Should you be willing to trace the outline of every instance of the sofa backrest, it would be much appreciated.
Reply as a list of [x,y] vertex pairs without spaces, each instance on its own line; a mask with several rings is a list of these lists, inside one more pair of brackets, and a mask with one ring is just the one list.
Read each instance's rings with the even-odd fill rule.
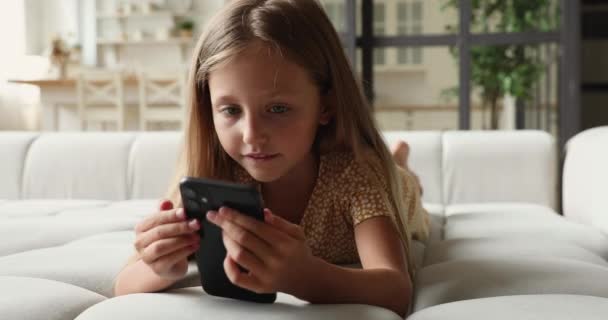
[[[65,198],[112,200],[155,198],[164,196],[175,169],[181,137],[179,132],[104,133],[94,132],[50,133],[34,134],[3,132],[0,136],[0,146],[3,162],[0,166],[0,174],[7,178],[0,180],[0,199]],[[424,189],[423,199],[426,203],[443,205],[502,201],[534,203],[554,207],[556,191],[555,153],[553,140],[549,134],[536,131],[486,132],[420,132],[388,131],[383,133],[388,145],[402,138],[411,145],[410,167],[421,179]]]
[[31,143],[35,140],[38,135],[37,133],[23,132],[2,132],[0,135],[0,199],[18,199],[21,195],[22,179],[23,169]]
[[40,135],[31,145],[25,163],[23,176],[22,197],[27,199],[38,198],[66,198],[112,200],[126,200],[128,195],[128,185],[127,172],[130,149],[137,135],[131,133],[113,133],[109,134],[89,133],[49,133]]
[[567,218],[597,227],[608,234],[608,126],[583,131],[569,140],[566,146],[566,156],[563,171],[563,213]]
[[390,146],[394,145],[398,140],[405,140],[410,146],[409,167],[418,175],[424,188],[423,197],[423,201],[427,203],[439,204],[443,203],[441,166],[442,160],[442,133],[437,131],[388,131],[383,133],[386,143]]
[[0,137],[1,162],[0,167],[0,199],[30,199],[59,198],[117,200],[144,198],[158,198],[164,195],[174,172],[181,135],[177,132],[147,133],[47,133],[1,132]]
[[557,199],[557,158],[555,139],[544,131],[520,130],[518,131],[458,131],[446,132],[443,136],[443,155],[442,164],[444,204],[449,205],[471,203],[500,202],[521,202],[538,204],[556,209]]

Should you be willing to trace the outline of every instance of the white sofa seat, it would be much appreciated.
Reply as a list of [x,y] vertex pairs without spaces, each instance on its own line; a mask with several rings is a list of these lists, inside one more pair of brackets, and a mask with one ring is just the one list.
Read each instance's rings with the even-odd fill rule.
[[449,302],[498,296],[538,294],[570,294],[595,296],[608,298],[608,286],[603,279],[608,279],[608,268],[588,262],[557,258],[527,258],[520,256],[515,257],[455,260],[431,265],[424,268],[420,271],[416,279],[417,293],[415,297],[414,311],[418,311],[430,307]]
[[608,133],[608,126],[585,131],[572,138],[567,144],[567,155],[564,163],[563,182],[563,204],[564,216],[571,220],[600,229],[604,234],[608,235]]
[[570,295],[548,294],[546,295],[522,295],[482,298],[448,303],[425,309],[411,316],[408,320],[442,320],[446,319],[457,320],[485,319],[502,320],[524,319],[531,320],[570,320],[574,319],[597,320],[604,320],[608,312],[608,299],[598,297],[579,295]]
[[35,319],[60,320],[73,319],[85,310],[90,307],[107,299],[100,295],[82,288],[64,283],[45,279],[21,277],[12,277],[0,276],[0,317],[3,319]]
[[[211,319],[242,317],[305,319],[313,318],[398,319],[397,315],[383,308],[361,305],[311,305],[280,292],[277,304],[260,305],[208,296],[201,289],[197,271],[193,262],[186,277],[169,288],[167,293],[141,294],[112,298],[113,280],[133,250],[134,225],[155,210],[171,179],[181,139],[178,133],[25,133],[3,132],[0,136],[1,174],[8,178],[0,181],[0,287],[19,293],[14,299],[46,302],[41,307],[59,309],[40,313],[25,310],[14,317],[27,320],[57,318],[100,319],[173,318],[185,319],[207,317]],[[412,247],[414,263],[421,269],[417,272],[414,319],[434,319],[438,313],[450,318],[452,310],[458,315],[470,305],[483,309],[494,304],[506,307],[513,303],[506,295],[539,297],[537,315],[552,314],[544,308],[544,301],[558,301],[564,297],[555,294],[590,295],[602,298],[580,299],[573,305],[592,306],[608,295],[608,283],[592,279],[608,279],[608,244],[600,208],[578,200],[566,217],[587,217],[573,222],[556,213],[557,170],[554,138],[543,132],[384,132],[386,141],[406,140],[412,147],[410,166],[422,181],[424,206],[431,214],[431,237],[426,243],[414,241]],[[8,298],[11,302],[0,303],[0,317],[15,311],[16,300]],[[591,146],[608,142],[608,135],[592,134]],[[583,158],[567,165],[573,175],[585,164]],[[53,284],[64,286],[69,293],[51,296]],[[43,281],[44,293],[29,289],[36,280]],[[595,162],[596,169],[585,168],[588,172],[605,171],[606,167]],[[568,150],[577,150],[578,142],[588,139],[575,139]],[[568,185],[564,185],[564,192],[571,192]],[[585,193],[575,193],[577,197],[585,197]],[[447,303],[455,309],[444,309]]]
[[111,313],[113,320],[121,320],[144,319],[148,320],[167,319],[197,320],[202,319],[249,319],[253,320],[278,319],[364,319],[395,320],[402,319],[397,314],[385,309],[368,305],[340,304],[313,305],[289,295],[281,293],[277,294],[277,301],[272,305],[241,301],[229,300],[208,295],[200,288],[183,288],[159,294],[137,294],[109,299],[90,308],[77,317],[78,320],[106,320]]
[[120,230],[132,230],[139,219],[128,217],[46,217],[33,219],[24,218],[8,220],[6,219],[0,220],[0,233],[2,237],[6,237],[0,244],[0,254],[5,255],[13,254],[25,251],[62,245],[71,241],[95,234]]
[[444,229],[444,239],[463,239],[507,237],[527,240],[531,242],[549,240],[556,242],[564,242],[574,244],[591,251],[605,259],[608,259],[608,238],[602,232],[597,229],[587,226],[570,222],[555,214],[551,215],[541,211],[535,213],[527,212],[498,212],[491,213],[476,213],[452,215],[447,217]]
[[461,238],[445,240],[437,243],[431,244],[427,247],[427,253],[424,260],[424,266],[426,266],[454,260],[475,259],[508,258],[517,259],[521,257],[526,258],[552,258],[550,257],[576,260],[596,264],[604,267],[608,267],[608,262],[599,255],[589,250],[575,244],[570,243],[566,241],[556,241],[552,239],[543,239],[539,237],[535,239],[523,238],[509,235],[507,236],[496,236],[480,238]]

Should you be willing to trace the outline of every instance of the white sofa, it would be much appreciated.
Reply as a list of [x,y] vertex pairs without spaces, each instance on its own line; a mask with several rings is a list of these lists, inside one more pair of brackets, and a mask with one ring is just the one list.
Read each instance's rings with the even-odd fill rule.
[[[563,172],[563,216],[556,214],[558,194],[558,160],[554,139],[546,133],[534,131],[488,132],[385,132],[388,143],[400,137],[412,145],[411,166],[423,181],[425,205],[432,214],[432,234],[428,244],[416,243],[416,263],[422,267],[417,275],[413,319],[554,319],[606,319],[608,307],[608,126],[581,133],[570,141]],[[382,308],[363,305],[310,305],[289,295],[279,294],[277,304],[263,305],[208,296],[200,288],[195,267],[190,268],[188,276],[166,292],[112,297],[112,281],[132,251],[133,227],[140,219],[154,210],[170,179],[180,139],[176,132],[138,133],[48,133],[0,132],[0,319],[87,319],[294,319],[340,318],[356,319],[400,319],[396,314]]]

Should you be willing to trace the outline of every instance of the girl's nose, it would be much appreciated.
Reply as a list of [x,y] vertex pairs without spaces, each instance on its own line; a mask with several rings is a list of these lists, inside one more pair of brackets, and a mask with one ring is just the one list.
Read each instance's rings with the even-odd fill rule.
[[249,117],[245,123],[243,130],[243,142],[247,144],[254,145],[259,145],[265,143],[267,140],[267,136],[266,129],[262,122],[254,117]]

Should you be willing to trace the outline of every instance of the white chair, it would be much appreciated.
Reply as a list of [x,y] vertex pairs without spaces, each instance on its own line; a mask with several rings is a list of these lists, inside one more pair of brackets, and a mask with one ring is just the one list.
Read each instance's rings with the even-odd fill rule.
[[96,122],[101,123],[102,130],[106,130],[106,123],[113,123],[116,130],[121,131],[125,129],[125,110],[124,93],[123,72],[120,70],[89,70],[83,69],[79,74],[77,80],[77,90],[78,114],[82,130],[87,130],[90,123]]
[[139,69],[138,74],[139,98],[139,128],[143,131],[152,129],[151,125],[156,124],[155,130],[171,130],[183,128],[185,122],[186,102],[186,70],[182,67],[177,67],[170,70],[163,70]]

